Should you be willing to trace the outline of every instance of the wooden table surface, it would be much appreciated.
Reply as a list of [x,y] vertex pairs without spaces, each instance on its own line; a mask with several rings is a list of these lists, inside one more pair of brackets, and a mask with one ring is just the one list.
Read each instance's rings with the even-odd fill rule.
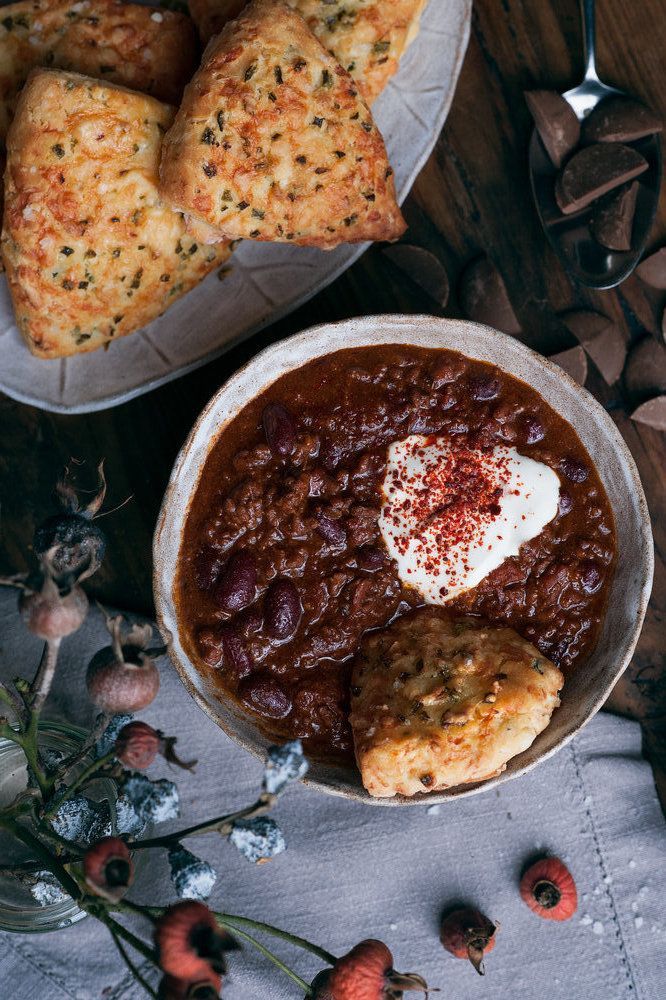
[[[630,277],[618,291],[593,292],[573,285],[546,244],[530,200],[525,153],[531,125],[521,92],[537,85],[565,90],[582,76],[581,38],[577,0],[476,0],[470,44],[448,122],[404,209],[410,227],[404,241],[428,248],[445,264],[454,291],[445,311],[389,261],[379,246],[370,250],[342,278],[300,310],[211,365],[114,410],[70,417],[45,413],[0,396],[0,573],[27,569],[34,526],[53,509],[52,487],[69,457],[85,461],[90,484],[94,483],[94,465],[104,457],[109,485],[109,508],[132,498],[102,522],[110,543],[106,562],[88,590],[106,603],[151,614],[151,539],[164,488],[177,453],[200,409],[228,375],[262,346],[318,322],[364,314],[400,312],[460,316],[455,287],[463,264],[479,252],[487,252],[502,272],[529,345],[548,355],[575,343],[557,315],[570,308],[589,306],[615,318],[631,341],[658,332],[638,279]],[[662,801],[666,803],[666,674],[664,620],[666,597],[666,435],[629,421],[622,384],[606,387],[592,365],[588,386],[610,410],[639,467],[652,514],[657,558],[655,585],[648,615],[633,663],[611,698],[610,707],[642,719],[647,752],[654,766]],[[599,74],[666,115],[663,59],[666,51],[666,0],[598,0]],[[666,197],[663,193],[650,244],[666,243]]]

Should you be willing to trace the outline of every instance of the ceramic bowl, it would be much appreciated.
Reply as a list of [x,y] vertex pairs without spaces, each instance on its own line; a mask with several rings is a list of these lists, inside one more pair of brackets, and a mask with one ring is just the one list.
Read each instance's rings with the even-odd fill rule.
[[[653,544],[647,506],[635,463],[609,415],[591,395],[555,365],[511,337],[479,324],[431,317],[393,315],[368,317],[315,327],[264,350],[232,377],[216,394],[199,417],[175,463],[159,517],[154,540],[154,586],[158,623],[169,640],[171,657],[187,690],[202,708],[236,743],[258,756],[263,756],[269,741],[259,733],[252,718],[223,696],[201,675],[184,650],[175,608],[174,587],[185,518],[210,448],[222,429],[247,403],[285,373],[313,359],[343,348],[385,344],[402,344],[457,350],[472,358],[492,363],[530,385],[573,426],[588,452],[593,457],[616,517],[618,561],[598,646],[584,668],[574,672],[563,689],[561,706],[549,725],[526,751],[512,759],[501,775],[473,785],[458,786],[427,797],[427,803],[442,803],[496,786],[527,771],[557,751],[595,715],[628,664],[639,636],[649,597],[653,573]],[[323,791],[375,804],[396,805],[424,802],[426,798],[377,800],[368,796],[355,769],[313,761],[307,781]]]

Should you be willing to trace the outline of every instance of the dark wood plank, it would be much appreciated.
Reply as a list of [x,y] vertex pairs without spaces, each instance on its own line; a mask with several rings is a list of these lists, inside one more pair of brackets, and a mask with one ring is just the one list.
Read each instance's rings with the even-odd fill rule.
[[[103,522],[110,539],[109,556],[90,589],[101,600],[147,613],[151,611],[151,535],[171,465],[199,410],[228,374],[266,344],[315,323],[363,314],[400,311],[460,315],[455,286],[464,263],[481,250],[490,254],[504,276],[527,343],[546,354],[561,350],[574,343],[558,316],[564,309],[589,305],[617,319],[630,342],[656,331],[649,296],[634,277],[617,292],[592,292],[572,285],[544,240],[530,200],[525,153],[531,125],[521,92],[537,85],[565,89],[577,82],[583,70],[578,9],[576,1],[476,0],[469,49],[448,123],[407,204],[408,240],[435,252],[447,267],[454,292],[444,312],[375,247],[329,289],[288,318],[204,369],[114,410],[75,418],[52,415],[0,398],[1,451],[0,456],[0,572],[27,568],[33,528],[51,509],[51,492],[59,471],[71,456],[86,462],[91,481],[99,458],[106,458],[110,506],[132,499]],[[637,462],[649,500],[655,532],[657,571],[649,615],[633,662],[608,705],[644,721],[647,748],[666,802],[666,675],[664,621],[666,598],[666,437],[629,421],[623,385],[608,388],[593,369],[589,384],[614,417]],[[666,94],[663,84],[663,54],[666,49],[666,18],[663,0],[629,4],[622,0],[602,0],[598,3],[599,65],[601,76],[648,102],[666,118]],[[651,243],[656,246],[666,242],[666,196],[663,192]]]

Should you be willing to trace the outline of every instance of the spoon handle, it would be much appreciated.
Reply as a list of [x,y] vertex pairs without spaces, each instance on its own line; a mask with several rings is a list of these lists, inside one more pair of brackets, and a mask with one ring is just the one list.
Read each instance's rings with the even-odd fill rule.
[[595,13],[595,0],[581,0],[581,11],[583,35],[583,41],[585,57],[585,80],[599,80],[596,68],[596,36]]

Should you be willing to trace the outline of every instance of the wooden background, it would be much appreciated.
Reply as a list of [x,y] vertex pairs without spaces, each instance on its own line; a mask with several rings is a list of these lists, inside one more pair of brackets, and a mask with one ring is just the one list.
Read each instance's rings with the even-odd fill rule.
[[[630,277],[618,291],[592,292],[572,285],[545,241],[531,203],[525,153],[531,125],[521,92],[537,85],[564,90],[580,80],[583,65],[578,7],[575,0],[476,0],[468,52],[448,122],[407,203],[405,213],[410,226],[404,241],[428,248],[445,264],[454,291],[445,311],[389,261],[378,246],[372,249],[329,289],[282,322],[207,367],[114,410],[73,417],[48,414],[0,397],[0,574],[24,570],[30,563],[30,544],[35,525],[53,510],[52,487],[70,456],[86,462],[80,478],[94,484],[94,465],[104,457],[109,485],[108,508],[132,499],[101,522],[109,538],[109,552],[102,570],[92,579],[89,591],[107,603],[151,614],[151,539],[164,488],[176,455],[201,407],[230,373],[262,346],[318,322],[381,312],[429,313],[460,316],[454,288],[463,265],[478,252],[487,252],[502,272],[528,344],[544,353],[559,351],[575,343],[557,315],[569,308],[587,305],[616,318],[631,342],[658,332],[638,280]],[[655,585],[647,621],[632,665],[611,699],[611,707],[641,718],[662,799],[666,803],[666,672],[664,618],[666,594],[666,436],[628,420],[622,384],[607,388],[592,366],[588,385],[611,411],[638,464],[651,508],[657,557]],[[665,57],[666,49],[666,0],[597,0],[600,77],[639,97],[666,117]],[[659,216],[651,238],[651,247],[666,243],[666,196],[662,193]]]

